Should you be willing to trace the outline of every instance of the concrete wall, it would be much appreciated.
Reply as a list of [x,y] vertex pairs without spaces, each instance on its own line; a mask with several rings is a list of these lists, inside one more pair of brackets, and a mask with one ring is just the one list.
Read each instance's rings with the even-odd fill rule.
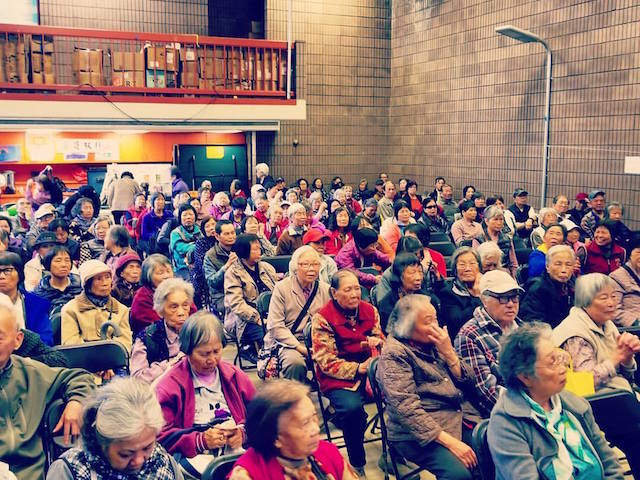
[[454,185],[456,193],[465,183],[473,184],[486,194],[501,193],[509,197],[516,185],[528,188],[533,205],[539,207],[543,136],[545,55],[540,44],[521,44],[493,32],[497,25],[510,24],[534,32],[548,41],[554,53],[553,88],[551,119],[551,159],[549,165],[549,197],[559,193],[571,195],[597,187],[607,189],[609,200],[620,200],[627,208],[625,215],[634,229],[640,227],[640,175],[624,175],[624,156],[640,153],[640,122],[637,115],[640,105],[640,6],[634,1],[596,0],[592,1],[556,0],[552,2],[512,0],[395,0],[392,9],[391,101],[389,124],[389,169],[396,175],[404,174],[415,177],[421,185],[430,185],[436,175],[443,175]]

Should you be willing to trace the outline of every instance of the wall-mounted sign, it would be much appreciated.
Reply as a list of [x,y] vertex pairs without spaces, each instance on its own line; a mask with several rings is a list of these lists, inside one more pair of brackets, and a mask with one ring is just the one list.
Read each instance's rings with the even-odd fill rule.
[[55,147],[53,134],[49,133],[39,133],[27,131],[25,137],[27,157],[33,162],[52,162],[55,157]]
[[120,146],[118,140],[110,139],[80,139],[58,138],[56,141],[56,152],[62,153],[65,160],[75,162],[89,159],[88,155],[92,153],[95,161],[102,162],[108,162],[119,161],[120,157]]
[[0,23],[10,24],[33,25],[38,25],[39,21],[38,14],[38,0],[11,0],[11,6],[8,8],[0,9]]
[[625,158],[624,171],[625,174],[640,174],[640,157],[636,156],[629,156]]
[[22,153],[20,145],[0,145],[0,162],[19,162],[22,158]]

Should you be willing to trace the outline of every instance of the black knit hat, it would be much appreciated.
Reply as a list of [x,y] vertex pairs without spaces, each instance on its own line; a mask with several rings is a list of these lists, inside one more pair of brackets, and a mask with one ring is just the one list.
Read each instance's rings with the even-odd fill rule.
[[378,240],[378,235],[376,231],[370,228],[362,228],[364,229],[357,230],[354,235],[354,241],[357,247],[361,250],[363,250]]

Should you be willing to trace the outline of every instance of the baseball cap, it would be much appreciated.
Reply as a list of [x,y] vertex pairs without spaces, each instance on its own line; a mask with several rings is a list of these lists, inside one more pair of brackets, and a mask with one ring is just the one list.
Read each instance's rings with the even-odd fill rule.
[[580,192],[576,195],[575,200],[578,201],[583,201],[587,199],[588,198],[588,194],[585,192]]
[[79,268],[79,272],[83,289],[87,282],[87,281],[96,276],[103,273],[112,273],[111,268],[103,262],[94,259],[90,259],[81,264]]
[[588,199],[591,200],[600,195],[605,196],[605,191],[600,189],[595,189],[591,191],[590,191],[588,195]]
[[479,284],[479,289],[482,294],[487,291],[496,294],[502,294],[516,290],[520,292],[525,292],[511,276],[511,275],[504,271],[500,270],[492,270],[482,275]]
[[50,203],[45,203],[40,206],[37,210],[34,215],[35,219],[39,219],[47,215],[55,215],[56,211],[55,207]]
[[529,194],[525,189],[518,187],[520,188],[516,188],[513,194],[513,196],[514,198],[520,196],[525,196]]
[[317,228],[311,228],[304,234],[303,239],[303,244],[306,245],[312,242],[319,242],[324,240],[330,238],[329,235]]
[[54,245],[58,243],[54,232],[46,231],[39,234],[33,246],[35,248],[49,244]]

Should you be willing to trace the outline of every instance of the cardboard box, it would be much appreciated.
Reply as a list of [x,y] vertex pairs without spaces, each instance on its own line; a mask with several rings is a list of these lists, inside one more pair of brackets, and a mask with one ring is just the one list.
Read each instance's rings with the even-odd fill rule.
[[146,87],[151,88],[166,88],[165,73],[164,71],[155,70],[151,69],[146,69]]
[[200,74],[203,78],[209,79],[218,78],[223,78],[225,75],[225,63],[224,59],[220,58],[199,58],[199,62]]
[[51,85],[56,83],[54,74],[45,72],[43,75],[44,77],[44,84]]
[[4,58],[4,68],[6,80],[11,83],[27,83],[27,78],[26,57],[24,53]]
[[43,84],[44,82],[44,74],[39,72],[32,72],[31,76],[32,80],[32,82],[30,83],[37,84]]
[[195,61],[196,59],[196,50],[192,47],[186,47],[180,49],[180,59],[182,62],[191,61]]
[[125,63],[125,57],[128,52],[110,51],[111,63],[111,67],[114,72],[126,70]]
[[45,36],[37,35],[31,37],[30,46],[31,52],[46,53],[54,53],[54,45],[52,36]]
[[112,86],[120,87],[124,86],[124,72],[120,71],[113,71],[111,75],[112,82]]
[[143,51],[139,52],[137,52],[133,54],[133,70],[135,71],[142,72],[144,73],[145,67],[145,56]]
[[180,86],[183,88],[197,88],[201,79],[197,75],[195,76],[187,74],[183,71],[180,75]]
[[113,51],[111,54],[112,71],[144,71],[145,57],[144,52],[123,52]]
[[72,60],[72,70],[75,72],[83,71],[81,72],[90,72],[90,59],[89,50],[85,49],[75,49],[73,53]]
[[40,73],[43,72],[43,55],[39,53],[31,53],[31,68],[32,72]]
[[74,79],[78,85],[84,85],[86,84],[96,86],[100,86],[104,84],[103,76],[101,72],[94,72],[78,71],[74,71]]
[[145,72],[143,71],[135,71],[133,72],[134,82],[134,86],[137,87],[145,87]]
[[103,51],[99,49],[94,50],[89,50],[89,72],[102,72],[103,66]]
[[178,71],[179,63],[179,55],[178,51],[174,48],[166,48],[165,53],[164,51],[165,57],[166,70],[175,72]]
[[166,55],[165,48],[163,47],[148,46],[145,48],[146,54],[146,66],[147,70],[166,70]]
[[43,57],[43,70],[46,75],[52,75],[53,73],[53,55],[51,54],[45,54]]

